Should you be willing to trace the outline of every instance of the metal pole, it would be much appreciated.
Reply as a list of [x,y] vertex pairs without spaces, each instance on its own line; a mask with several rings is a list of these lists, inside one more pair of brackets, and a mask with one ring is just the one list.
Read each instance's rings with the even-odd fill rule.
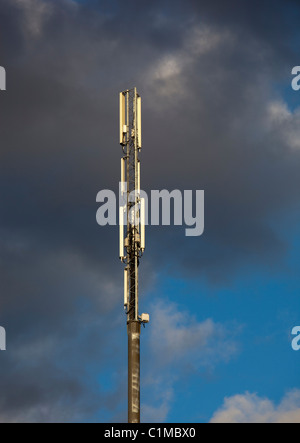
[[[128,292],[125,296],[127,313],[128,353],[128,423],[140,423],[140,344],[141,324],[149,322],[149,316],[144,314],[140,317],[138,313],[138,302],[139,292],[138,273],[139,261],[142,254],[140,238],[141,209],[137,210],[140,204],[140,167],[138,155],[141,147],[141,114],[140,97],[138,96],[136,88],[125,91],[120,94],[120,138],[126,164],[127,198],[127,226],[125,242],[126,253],[126,257],[120,257],[125,264],[127,269],[125,287]],[[138,211],[139,222],[137,223],[137,213]],[[121,244],[123,235],[121,231]]]
[[[128,339],[128,423],[140,423],[140,337],[141,327],[138,318],[138,251],[136,239],[136,224],[135,222],[136,214],[131,214],[130,222],[131,240],[131,247],[129,252],[131,272],[132,277],[130,280],[130,310],[127,323]],[[132,111],[130,124],[131,140],[130,149],[131,151],[130,160],[132,167],[131,182],[132,187],[131,190],[134,194],[134,202],[128,204],[128,211],[137,204],[137,161],[136,124],[136,89],[134,89],[133,96],[129,96]]]
[[140,340],[141,326],[140,322],[132,320],[128,322],[127,331],[128,329],[128,423],[140,423]]

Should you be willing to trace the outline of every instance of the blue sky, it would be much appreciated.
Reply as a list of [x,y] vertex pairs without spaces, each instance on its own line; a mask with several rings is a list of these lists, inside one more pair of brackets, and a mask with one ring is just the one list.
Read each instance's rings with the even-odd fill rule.
[[[225,397],[232,397],[238,394],[252,393],[262,398],[271,400],[275,405],[279,405],[286,393],[300,387],[298,374],[299,354],[291,349],[292,329],[299,321],[299,257],[300,233],[297,221],[300,215],[298,211],[283,215],[271,223],[278,232],[279,236],[287,242],[288,247],[281,267],[274,271],[266,269],[264,265],[241,266],[234,277],[224,284],[212,286],[203,279],[188,280],[159,274],[155,292],[147,294],[147,299],[143,304],[151,311],[156,298],[166,299],[171,303],[177,304],[178,310],[188,311],[199,323],[211,317],[216,323],[226,325],[227,331],[231,331],[233,339],[236,344],[236,351],[228,360],[212,366],[195,368],[187,377],[182,376],[174,383],[175,399],[167,416],[168,422],[208,422],[216,411],[222,404]],[[142,399],[147,402],[146,393]],[[201,353],[201,344],[197,351]],[[198,241],[201,248],[201,237]]]

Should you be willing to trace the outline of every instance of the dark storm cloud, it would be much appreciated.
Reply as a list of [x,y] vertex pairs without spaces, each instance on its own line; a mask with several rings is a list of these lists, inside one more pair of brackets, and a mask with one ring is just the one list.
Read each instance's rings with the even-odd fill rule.
[[[100,373],[107,371],[113,374],[117,371],[112,365],[124,357],[120,349],[116,358],[110,345],[116,341],[122,344],[122,337],[118,337],[120,317],[113,309],[121,292],[121,284],[113,283],[113,276],[105,273],[104,269],[95,269],[75,254],[57,251],[53,254],[38,248],[30,238],[24,239],[24,235],[1,231],[1,253],[0,257],[1,277],[1,304],[0,323],[5,325],[7,336],[7,353],[1,353],[1,378],[0,422],[11,421],[65,421],[88,420],[107,403],[108,410],[111,393],[105,392],[98,379]],[[111,340],[108,345],[106,331],[110,331]],[[116,387],[123,379],[121,373],[116,382]]]
[[[90,1],[75,3],[70,1],[52,2],[6,0],[0,4],[1,62],[8,71],[8,91],[0,96],[1,124],[0,182],[1,186],[1,296],[0,324],[8,328],[11,354],[1,354],[0,377],[1,392],[0,419],[50,421],[60,419],[50,409],[61,411],[66,403],[73,405],[61,420],[81,420],[100,410],[90,387],[84,384],[82,376],[89,367],[96,384],[97,373],[117,362],[120,349],[116,335],[112,335],[113,355],[107,350],[104,335],[109,328],[108,315],[119,321],[122,293],[122,272],[117,260],[117,228],[101,228],[96,225],[96,194],[101,188],[118,189],[120,151],[118,147],[118,92],[136,84],[143,98],[143,123],[142,184],[145,189],[204,189],[206,193],[206,230],[204,238],[185,239],[183,229],[148,229],[147,256],[150,272],[158,263],[184,275],[205,276],[214,281],[229,279],[240,266],[254,263],[276,269],[287,247],[270,225],[270,219],[296,203],[299,186],[299,150],[292,149],[284,136],[285,122],[279,127],[268,109],[281,98],[273,92],[273,83],[290,80],[290,68],[297,64],[293,46],[298,34],[299,7],[296,2],[153,1],[146,5],[137,1],[102,2]],[[114,413],[125,395],[121,381],[118,390],[110,395],[100,390],[102,404]],[[79,358],[77,345],[81,342]]]

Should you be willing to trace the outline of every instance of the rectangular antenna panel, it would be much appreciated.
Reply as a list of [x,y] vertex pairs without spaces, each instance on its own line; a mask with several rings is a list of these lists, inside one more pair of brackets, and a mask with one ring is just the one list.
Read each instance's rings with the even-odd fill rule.
[[119,256],[121,260],[124,258],[124,207],[121,206],[119,209],[119,229],[120,233],[119,238]]
[[142,133],[141,116],[141,98],[139,95],[137,98],[137,122],[138,140],[138,148],[141,148],[142,146]]
[[124,306],[127,307],[128,307],[129,302],[128,297],[128,271],[126,267],[124,270]]
[[120,144],[122,145],[124,144],[123,135],[124,126],[126,125],[126,112],[125,99],[125,95],[122,91],[120,94],[119,106],[120,108]]
[[140,233],[141,239],[141,243],[140,243],[142,251],[146,250],[145,249],[145,198],[141,198],[140,203],[140,219],[141,229]]

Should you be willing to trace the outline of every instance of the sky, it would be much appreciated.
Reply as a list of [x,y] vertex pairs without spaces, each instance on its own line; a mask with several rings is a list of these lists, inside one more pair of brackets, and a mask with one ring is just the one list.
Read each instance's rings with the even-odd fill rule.
[[300,422],[299,352],[293,351],[291,330],[300,324],[299,293],[300,204],[300,93],[291,88],[293,66],[299,66],[300,6],[296,0],[249,1],[191,0],[153,0],[147,3],[134,0],[0,0],[0,65],[6,69],[7,91],[0,91],[0,190],[0,324],[7,332],[7,350],[0,353],[0,422],[68,423],[85,422],[127,422],[127,337],[123,301],[123,267],[118,258],[118,227],[96,225],[97,193],[103,189],[118,190],[121,151],[118,132],[119,92],[136,86],[143,102],[143,137],[141,183],[143,190],[205,190],[205,233],[199,237],[186,237],[182,226],[148,226],[147,247],[140,268],[140,309],[150,314],[150,323],[141,332],[141,421],[146,422],[180,423],[257,422]]

